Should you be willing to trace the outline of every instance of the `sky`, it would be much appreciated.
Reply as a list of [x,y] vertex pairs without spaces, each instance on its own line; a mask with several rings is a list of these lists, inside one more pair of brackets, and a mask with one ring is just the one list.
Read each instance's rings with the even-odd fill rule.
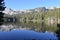
[[39,7],[47,7],[48,8],[49,7],[60,6],[60,0],[4,0],[5,2],[5,6],[12,9],[16,10],[20,10],[31,9]]

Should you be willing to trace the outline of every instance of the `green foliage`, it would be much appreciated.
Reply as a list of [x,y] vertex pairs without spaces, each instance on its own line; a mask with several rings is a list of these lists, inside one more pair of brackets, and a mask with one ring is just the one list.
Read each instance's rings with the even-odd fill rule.
[[[58,29],[56,25],[57,25],[57,22],[56,21],[57,21],[57,19],[60,19],[60,9],[59,8],[55,8],[55,9],[49,9],[48,11],[44,11],[44,12],[32,11],[32,12],[28,12],[23,14],[19,14],[17,18],[20,20],[18,22],[19,24],[18,25],[23,26],[24,29],[26,27],[26,28],[29,28],[36,31],[52,31],[52,32],[55,32]],[[52,24],[50,23],[49,25],[47,24],[49,20],[50,21],[53,20],[54,23]],[[44,19],[42,20],[42,18]],[[48,18],[50,19],[48,20]],[[42,23],[43,22],[43,24]],[[43,26],[42,26],[43,25]]]

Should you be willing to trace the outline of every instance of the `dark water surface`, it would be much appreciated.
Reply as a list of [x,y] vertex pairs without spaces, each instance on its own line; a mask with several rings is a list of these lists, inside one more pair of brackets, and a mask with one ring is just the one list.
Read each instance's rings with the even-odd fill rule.
[[9,32],[6,31],[0,32],[0,40],[57,40],[57,37],[52,33],[47,32],[45,33],[32,31],[33,30],[12,30]]

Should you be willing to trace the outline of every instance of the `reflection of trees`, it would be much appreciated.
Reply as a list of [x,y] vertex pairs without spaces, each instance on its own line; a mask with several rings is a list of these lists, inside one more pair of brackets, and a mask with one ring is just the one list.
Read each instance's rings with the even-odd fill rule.
[[60,40],[60,22],[58,22],[60,18],[60,8],[56,11],[58,11],[57,16],[57,24],[58,30],[56,32],[58,39],[59,40]]
[[[36,22],[32,21],[22,21],[24,22],[20,22],[20,26],[23,28],[29,28],[31,30],[40,31],[38,32],[42,31],[45,32],[43,31],[48,31],[52,32],[50,31],[55,32],[57,27],[55,26],[51,26],[51,28],[48,24],[47,26],[44,22],[43,28],[41,24],[43,22],[39,22],[35,21]],[[42,29],[41,30],[41,28],[42,28]]]

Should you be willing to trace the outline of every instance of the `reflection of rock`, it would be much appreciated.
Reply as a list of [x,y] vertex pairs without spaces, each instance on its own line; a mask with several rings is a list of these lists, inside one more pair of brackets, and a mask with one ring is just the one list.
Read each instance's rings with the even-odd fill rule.
[[2,28],[6,30],[7,31],[11,31],[9,30],[13,29],[13,26],[11,25],[2,25]]
[[3,31],[4,30],[2,26],[0,26],[0,31]]

